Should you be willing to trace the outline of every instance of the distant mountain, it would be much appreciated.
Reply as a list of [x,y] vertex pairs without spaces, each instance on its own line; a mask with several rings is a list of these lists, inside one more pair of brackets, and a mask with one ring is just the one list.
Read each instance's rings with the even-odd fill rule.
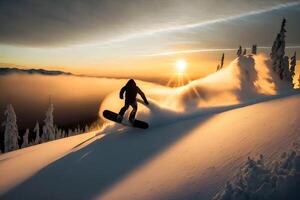
[[73,75],[72,73],[60,71],[54,70],[35,69],[27,69],[11,68],[0,68],[0,75],[3,75],[17,73],[36,74],[47,75]]

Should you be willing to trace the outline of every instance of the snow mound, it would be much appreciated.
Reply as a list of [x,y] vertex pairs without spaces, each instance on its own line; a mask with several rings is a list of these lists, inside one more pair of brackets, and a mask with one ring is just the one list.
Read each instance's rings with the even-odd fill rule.
[[261,200],[273,200],[288,199],[292,200],[300,199],[300,192],[298,188],[300,181],[300,142],[294,144],[294,148],[288,153],[283,153],[280,159],[275,161],[268,166],[267,167],[261,154],[259,159],[255,160],[248,157],[248,159],[237,175],[233,181],[227,182],[223,190],[220,191],[212,200],[246,200],[250,199]]
[[[151,105],[145,106],[140,100],[137,118],[149,122],[152,126],[171,122],[175,120],[182,119],[208,112],[231,107],[235,105],[240,105],[252,101],[258,100],[264,97],[288,92],[291,88],[289,82],[281,81],[276,73],[272,69],[270,60],[264,54],[254,55],[240,56],[233,61],[226,67],[202,79],[193,81],[186,85],[178,88],[170,88],[140,81],[137,82],[138,86],[144,91]],[[119,100],[119,91],[115,91],[106,97],[102,103],[99,110],[99,118],[106,123],[111,123],[102,116],[103,109],[107,109],[118,112],[123,105],[123,100]]]

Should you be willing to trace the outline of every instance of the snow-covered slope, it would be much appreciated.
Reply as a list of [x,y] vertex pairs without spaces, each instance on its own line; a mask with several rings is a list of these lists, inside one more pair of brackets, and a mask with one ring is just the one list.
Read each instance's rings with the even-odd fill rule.
[[74,150],[82,145],[86,145],[94,139],[97,132],[92,132],[80,135],[62,139],[55,141],[33,146],[0,155],[0,193],[2,194],[13,187],[25,180],[29,177],[56,160],[68,154]]
[[[178,88],[169,88],[143,82],[137,82],[149,99],[151,105],[147,107],[140,103],[139,108],[138,118],[150,122],[150,128],[146,130],[135,129],[103,120],[105,124],[100,134],[90,133],[47,143],[5,154],[0,156],[0,197],[6,199],[119,199],[125,200],[140,199],[210,199],[223,188],[226,182],[232,178],[249,156],[255,157],[263,153],[267,161],[277,159],[280,154],[290,148],[290,144],[299,137],[300,125],[299,107],[300,101],[300,91],[292,91],[287,83],[280,81],[270,67],[268,59],[262,55],[257,56],[242,56],[235,60],[227,67],[205,78],[191,82],[185,86]],[[123,103],[118,97],[118,90],[107,96],[100,107],[99,111],[100,117],[103,110],[108,109],[118,111]]]
[[[52,152],[57,150],[63,143],[68,144],[68,139],[56,141],[36,146],[34,151],[30,151],[30,148],[2,155],[0,166],[1,176],[0,183],[2,189],[8,182],[11,188],[7,193],[3,188],[1,192],[4,199],[114,199],[208,199],[214,195],[236,171],[247,158],[247,156],[256,156],[262,153],[268,158],[278,156],[280,152],[287,150],[292,142],[299,136],[299,128],[300,118],[299,114],[300,94],[290,96],[227,111],[218,113],[204,115],[190,119],[144,130],[116,127],[110,129],[111,133],[98,138],[94,137],[89,143],[53,157],[37,171],[29,170],[35,162],[40,162],[37,155],[43,155],[44,151]],[[23,182],[17,184],[14,177],[21,173]],[[12,170],[17,166],[23,166],[18,169]],[[42,154],[36,154],[40,150]]]

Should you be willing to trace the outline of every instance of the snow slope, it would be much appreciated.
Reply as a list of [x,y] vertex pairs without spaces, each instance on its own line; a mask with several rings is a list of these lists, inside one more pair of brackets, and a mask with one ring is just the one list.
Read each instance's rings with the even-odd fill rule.
[[56,160],[73,151],[79,145],[84,141],[87,146],[87,141],[93,138],[97,132],[91,132],[85,134],[62,139],[55,141],[33,146],[0,155],[0,173],[1,177],[0,186],[0,193],[2,194],[16,185],[22,182],[39,171],[40,170]]
[[[264,153],[267,160],[277,159],[280,154],[290,148],[290,144],[299,137],[300,121],[299,111],[300,95],[299,90],[290,90],[288,84],[279,80],[271,69],[269,62],[264,55],[256,56],[242,56],[234,61],[227,67],[205,78],[191,82],[185,86],[174,89],[143,82],[137,83],[145,92],[150,101],[149,107],[139,104],[138,118],[150,122],[150,128],[146,130],[134,129],[103,120],[105,124],[99,135],[95,132],[51,142],[5,154],[0,155],[0,198],[7,199],[129,199],[210,199],[223,188],[226,182],[232,178],[249,156],[254,157]],[[123,102],[118,100],[118,91],[107,96],[99,109],[100,117],[103,110],[108,109],[116,111],[121,107]]]
[[[116,129],[111,133],[99,138],[95,137],[89,144],[53,157],[50,163],[44,165],[32,173],[26,173],[35,161],[36,152],[40,149],[46,149],[50,152],[55,151],[60,147],[62,142],[67,143],[67,139],[52,142],[36,146],[36,151],[30,152],[29,148],[7,154],[1,155],[0,170],[2,174],[0,181],[2,187],[9,181],[12,188],[7,192],[1,189],[3,199],[65,199],[209,199],[219,190],[249,156],[256,156],[262,153],[268,158],[273,158],[278,156],[280,152],[287,150],[292,142],[299,136],[299,128],[300,118],[298,110],[300,99],[299,91],[298,94],[223,112],[205,115],[187,120],[156,127],[145,130],[133,129]],[[2,172],[13,167],[22,162],[17,156],[12,156],[8,159],[3,159],[11,154],[24,155],[21,169]],[[13,175],[23,173],[23,182],[15,184]]]

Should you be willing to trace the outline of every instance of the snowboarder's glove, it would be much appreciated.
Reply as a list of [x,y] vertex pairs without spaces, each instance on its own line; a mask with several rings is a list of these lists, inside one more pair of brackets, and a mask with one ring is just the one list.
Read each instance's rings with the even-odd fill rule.
[[144,102],[146,103],[144,104],[149,105],[149,102],[147,101]]

